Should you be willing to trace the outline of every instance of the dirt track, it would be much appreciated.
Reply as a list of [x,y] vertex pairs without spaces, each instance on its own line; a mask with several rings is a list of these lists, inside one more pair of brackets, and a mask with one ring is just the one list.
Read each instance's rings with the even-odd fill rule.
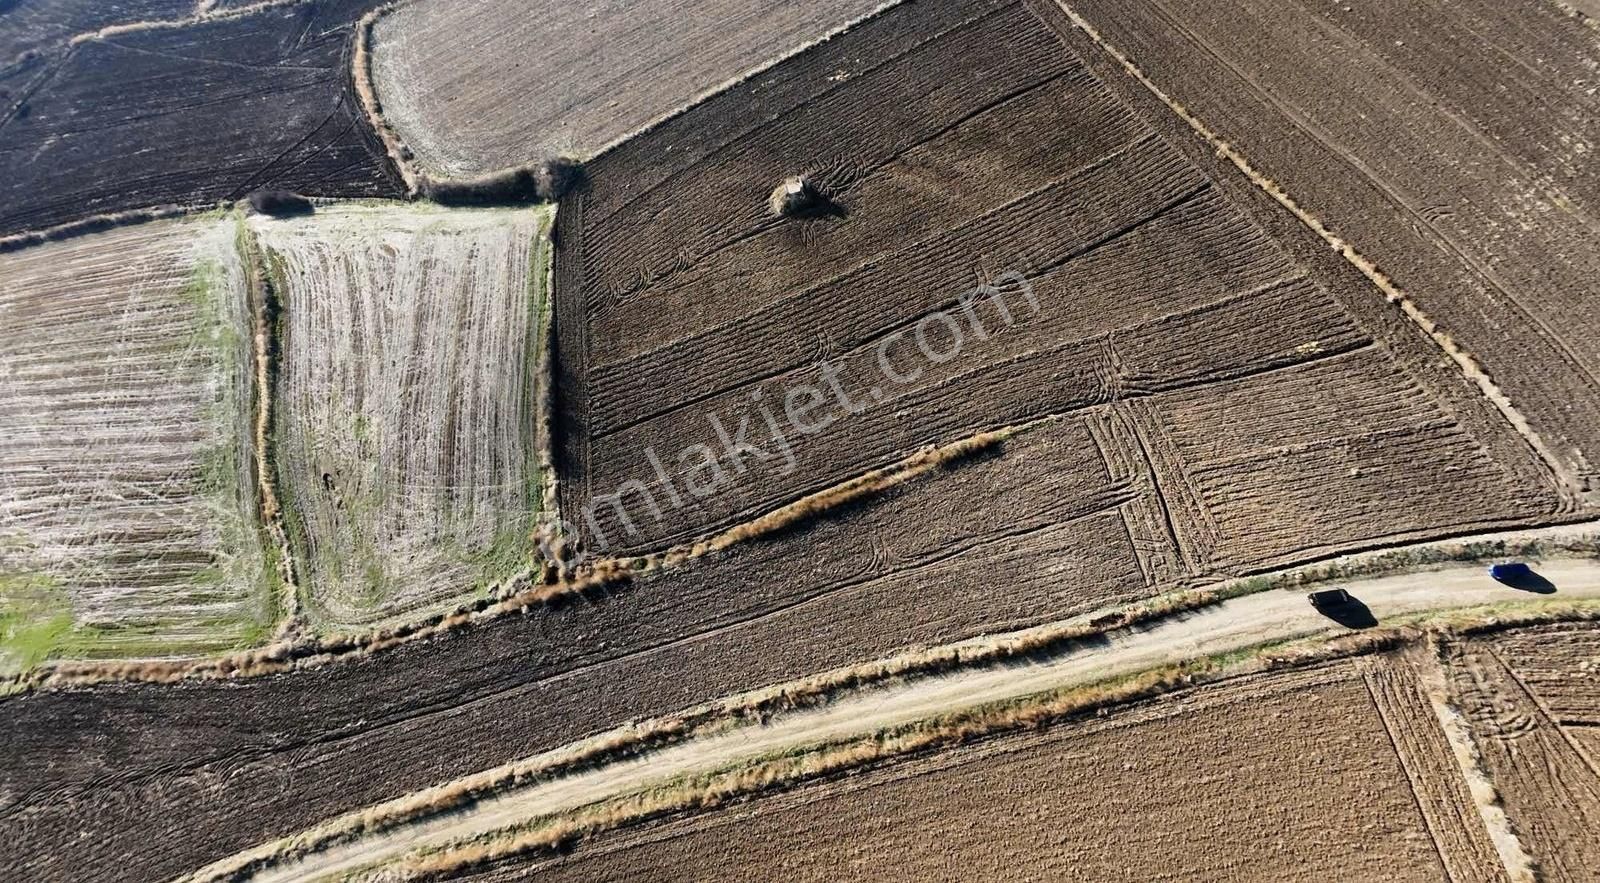
[[[261,875],[260,880],[298,880],[354,869],[422,847],[436,845],[635,790],[679,775],[709,771],[738,761],[802,746],[869,732],[979,704],[1003,700],[1274,641],[1341,630],[1308,606],[1300,592],[1271,592],[1241,598],[1132,633],[1113,636],[1106,646],[1044,662],[962,672],[873,691],[816,710],[778,717],[770,723],[706,737],[650,755],[479,802],[469,810],[327,851]],[[1515,601],[1528,595],[1490,581],[1479,566],[1374,579],[1349,585],[1379,621],[1427,610]],[[1600,563],[1561,560],[1539,568],[1562,599],[1600,598]]]

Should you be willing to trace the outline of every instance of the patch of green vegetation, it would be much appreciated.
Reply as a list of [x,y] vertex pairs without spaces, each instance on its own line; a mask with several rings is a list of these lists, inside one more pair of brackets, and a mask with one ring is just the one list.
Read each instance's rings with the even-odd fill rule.
[[29,670],[55,654],[73,627],[73,616],[70,602],[54,576],[35,572],[0,573],[0,675],[11,675]]
[[518,519],[514,519],[515,524],[501,530],[489,545],[471,552],[466,556],[475,573],[473,589],[480,591],[494,587],[527,568],[531,563],[533,548],[530,530]]

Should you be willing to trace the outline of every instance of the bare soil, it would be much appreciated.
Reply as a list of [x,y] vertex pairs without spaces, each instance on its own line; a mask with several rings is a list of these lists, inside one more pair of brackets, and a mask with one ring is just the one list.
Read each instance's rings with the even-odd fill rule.
[[[1540,881],[1591,881],[1600,865],[1600,840],[1591,835],[1600,830],[1600,768],[1584,740],[1572,738],[1550,704],[1521,677],[1520,670],[1540,671],[1543,688],[1571,707],[1574,692],[1580,696],[1578,716],[1592,720],[1600,707],[1593,704],[1595,675],[1571,656],[1575,643],[1592,651],[1600,645],[1590,628],[1550,627],[1506,638],[1477,640],[1451,647],[1447,658],[1452,699],[1470,725],[1472,738],[1520,843],[1534,861]],[[1545,637],[1552,637],[1553,651],[1548,657],[1537,648]],[[1577,630],[1585,633],[1575,642],[1572,637]],[[1517,669],[1507,660],[1518,659]]]
[[0,236],[79,221],[98,215],[170,205],[199,206],[240,198],[255,189],[276,188],[324,196],[399,196],[404,192],[378,141],[365,122],[349,76],[353,23],[374,0],[339,0],[335,2],[303,2],[190,25],[127,31],[87,40],[0,73],[0,88],[16,98],[0,102],[0,152],[8,168],[0,186]]
[[[1055,414],[1108,409],[1139,441],[1132,449],[1153,471],[1190,570],[1235,572],[1343,550],[1384,537],[1405,538],[1555,516],[1562,506],[1550,468],[1461,375],[1440,369],[1437,348],[1352,269],[1304,258],[1307,234],[1220,181],[1238,173],[1193,163],[1114,95],[1060,41],[1067,24],[1022,3],[972,2],[895,8],[773,69],[763,89],[730,89],[602,157],[590,167],[591,185],[565,200],[557,260],[562,507],[592,545],[629,553],[692,539],[895,459],[920,446]],[[842,207],[843,216],[797,222],[772,216],[765,205],[773,184],[799,172]],[[820,412],[838,419],[808,435],[780,415],[790,395],[838,387]],[[704,463],[725,449],[718,428],[742,427],[763,458],[749,469]],[[957,298],[1011,270],[1028,280],[1037,309],[1014,289],[962,311]],[[935,351],[960,343],[955,354],[931,360],[904,336],[908,330],[956,323],[968,330],[934,332]],[[906,380],[885,373],[882,348],[900,339],[889,361]]]
[[[1130,480],[1105,471],[1089,430],[1077,420],[1032,430],[1006,444],[997,455],[934,474],[775,535],[733,547],[615,589],[378,654],[362,662],[230,683],[107,686],[0,700],[0,736],[8,748],[0,788],[0,843],[14,844],[10,859],[41,879],[94,876],[113,866],[124,880],[165,878],[334,815],[574,741],[633,720],[670,713],[721,696],[884,655],[912,644],[945,642],[1037,624],[1171,588],[1146,573],[1127,526],[1138,497]],[[72,833],[80,823],[103,833],[91,842],[79,842]],[[1165,541],[1153,534],[1142,545],[1159,553]]]
[[[790,793],[583,844],[572,856],[537,866],[541,880],[741,880],[779,877],[798,880],[1145,879],[1207,880],[1333,878],[1436,880],[1446,873],[1372,696],[1351,664],[1236,682],[1117,711],[1104,721],[1067,725],[884,767]],[[476,880],[519,880],[529,867],[475,875]]]
[[[1557,3],[1505,4],[1482,0],[1448,3],[1414,0],[1368,7],[1233,0],[1221,7],[1192,0],[1080,1],[1069,5],[1164,92],[1386,273],[1458,344],[1477,359],[1548,442],[1572,489],[1582,494],[1591,489],[1600,437],[1594,395],[1600,364],[1591,303],[1600,289],[1599,177],[1593,160],[1597,125],[1595,86],[1600,47],[1591,23]],[[1143,91],[1101,52],[1100,67],[1109,76]],[[1073,45],[1091,45],[1080,33]]]

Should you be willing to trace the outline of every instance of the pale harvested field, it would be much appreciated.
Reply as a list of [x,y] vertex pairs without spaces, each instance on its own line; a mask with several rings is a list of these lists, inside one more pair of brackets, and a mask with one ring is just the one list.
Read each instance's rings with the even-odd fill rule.
[[[1600,382],[1600,341],[1593,303],[1600,294],[1600,141],[1600,32],[1583,4],[1486,0],[1400,0],[1370,4],[1251,0],[1070,0],[1068,4],[1162,91],[1388,275],[1465,350],[1474,356],[1545,440],[1575,494],[1592,491],[1600,462],[1600,416],[1594,392]],[[1070,42],[1100,59],[1099,69],[1119,86],[1150,94],[1079,32]],[[1167,121],[1188,132],[1177,116],[1167,113]]]
[[54,652],[71,655],[213,651],[263,638],[277,604],[257,522],[248,428],[251,411],[249,321],[234,218],[145,224],[0,255],[0,611],[8,638],[0,646],[0,671]]
[[376,89],[386,118],[427,171],[440,175],[472,175],[535,162],[563,152],[588,156],[688,105],[708,93],[803,48],[885,4],[884,0],[830,0],[715,3],[674,0],[550,3],[533,10],[518,0],[460,0],[450,3],[407,3],[381,18],[374,29],[372,62]]
[[453,603],[496,586],[529,566],[533,520],[544,494],[535,438],[538,330],[543,301],[547,213],[540,211],[443,211],[421,207],[353,206],[325,209],[306,219],[252,221],[283,314],[276,391],[275,454],[279,481],[310,617],[322,629],[353,628]]
[[[535,879],[601,881],[790,879],[795,880],[963,880],[982,879],[1217,880],[1354,879],[1369,880],[1439,880],[1446,872],[1371,693],[1352,665],[1234,682],[1115,711],[1104,721],[1058,725],[1042,733],[1015,736],[901,763],[699,816],[602,838],[578,847],[573,856],[538,865]],[[523,866],[472,876],[476,880],[520,880],[531,869]]]
[[[594,512],[585,537],[616,552],[656,548],[725,527],[928,445],[1052,415],[1109,410],[1126,429],[1128,455],[1154,473],[1190,571],[1242,573],[1369,544],[1556,518],[1565,511],[1549,465],[1377,288],[1239,180],[1236,168],[1191,160],[1111,92],[1060,39],[1068,24],[1030,4],[969,0],[897,7],[771,70],[761,90],[730,90],[605,155],[590,166],[591,186],[565,199],[557,259],[560,348],[558,415],[564,513]],[[840,203],[846,216],[798,222],[771,217],[765,200],[775,181],[801,170]],[[822,389],[827,428],[807,435],[767,420],[792,395]],[[722,453],[720,428],[742,426],[761,457],[706,467],[706,452]],[[1015,285],[962,311],[960,295],[1010,271],[1027,280],[1036,306]],[[933,346],[920,351],[904,334],[929,327]]]

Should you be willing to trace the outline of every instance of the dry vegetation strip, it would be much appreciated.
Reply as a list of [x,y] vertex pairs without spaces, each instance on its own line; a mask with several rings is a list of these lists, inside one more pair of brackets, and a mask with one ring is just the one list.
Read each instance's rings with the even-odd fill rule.
[[0,335],[5,336],[0,371],[0,601],[7,668],[31,665],[49,655],[88,656],[217,651],[264,639],[277,610],[272,557],[258,532],[249,425],[251,386],[250,322],[233,218],[144,224],[0,256]]
[[444,212],[427,208],[354,206],[325,209],[308,218],[252,222],[281,313],[274,435],[277,471],[294,546],[301,564],[309,617],[322,630],[343,630],[454,607],[465,596],[499,586],[530,568],[531,538],[545,490],[535,440],[539,325],[543,310],[547,212]]
[[[1382,729],[1364,692],[1341,671],[1264,678],[1192,691],[1183,698],[1112,711],[1105,721],[1061,724],[1046,730],[895,764],[755,803],[582,843],[568,859],[537,859],[540,876],[558,880],[666,880],[679,869],[701,880],[732,880],[782,874],[792,879],[957,880],[1014,876],[1117,878],[1237,879],[1242,872],[1270,879],[1377,875],[1389,879],[1435,879],[1442,873],[1417,813],[1396,786],[1403,776],[1392,752],[1374,748]],[[528,866],[512,863],[465,876],[480,881],[513,879]],[[1316,740],[1318,751],[1302,751],[1304,740]]]
[[[440,844],[534,819],[530,835],[512,837],[525,845],[546,843],[550,830],[538,816],[644,787],[642,798],[604,804],[578,822],[564,816],[553,825],[564,836],[674,809],[674,800],[692,806],[705,799],[773,787],[843,766],[1044,721],[1094,704],[1165,691],[1215,672],[1255,642],[1320,631],[1322,622],[1295,596],[1274,599],[1257,598],[1144,631],[1108,635],[1109,644],[1072,647],[1063,658],[1034,660],[1034,665],[958,674],[924,683],[890,685],[887,691],[840,699],[832,706],[726,734],[713,729],[689,744],[668,748],[637,761],[590,755],[590,761],[618,761],[596,770],[571,769],[542,756],[359,814],[241,857],[250,863],[289,862],[268,876],[353,866],[381,854],[392,857],[425,843]],[[1404,610],[1424,610],[1444,597],[1456,602],[1497,597],[1501,592],[1465,589],[1454,576],[1439,591],[1419,590],[1427,581],[1385,580],[1360,589],[1383,615]],[[1271,664],[1302,664],[1327,655],[1362,651],[1418,638],[1422,631],[1401,627],[1284,648],[1264,657]],[[673,719],[645,724],[642,747],[658,746],[661,736],[677,742],[689,720]],[[973,660],[1009,658],[1001,647],[975,642],[957,652]],[[1470,817],[1471,811],[1434,795],[1432,807]],[[1533,616],[1573,615],[1571,605],[1538,607]],[[1441,621],[1477,622],[1489,614],[1482,610],[1455,614]],[[1043,634],[1031,636],[1037,652],[1063,649]],[[1166,669],[1162,664],[1198,653],[1223,653]],[[1575,573],[1593,580],[1593,568],[1559,572],[1564,584],[1574,585]],[[690,775],[689,784],[656,790],[668,775]],[[806,695],[807,684],[787,685],[779,695]],[[1260,611],[1289,608],[1269,623]],[[731,763],[728,775],[703,771]],[[1182,649],[1167,647],[1168,635],[1177,635]],[[1019,699],[1042,691],[1054,691],[1041,700]],[[1462,843],[1444,831],[1447,850]],[[1591,598],[1597,586],[1585,581],[1582,594]],[[887,727],[892,738],[863,734]],[[549,781],[547,776],[565,772],[571,777]],[[921,721],[941,708],[951,713]],[[1419,623],[1441,619],[1423,612]],[[1408,762],[1429,762],[1413,755]]]

